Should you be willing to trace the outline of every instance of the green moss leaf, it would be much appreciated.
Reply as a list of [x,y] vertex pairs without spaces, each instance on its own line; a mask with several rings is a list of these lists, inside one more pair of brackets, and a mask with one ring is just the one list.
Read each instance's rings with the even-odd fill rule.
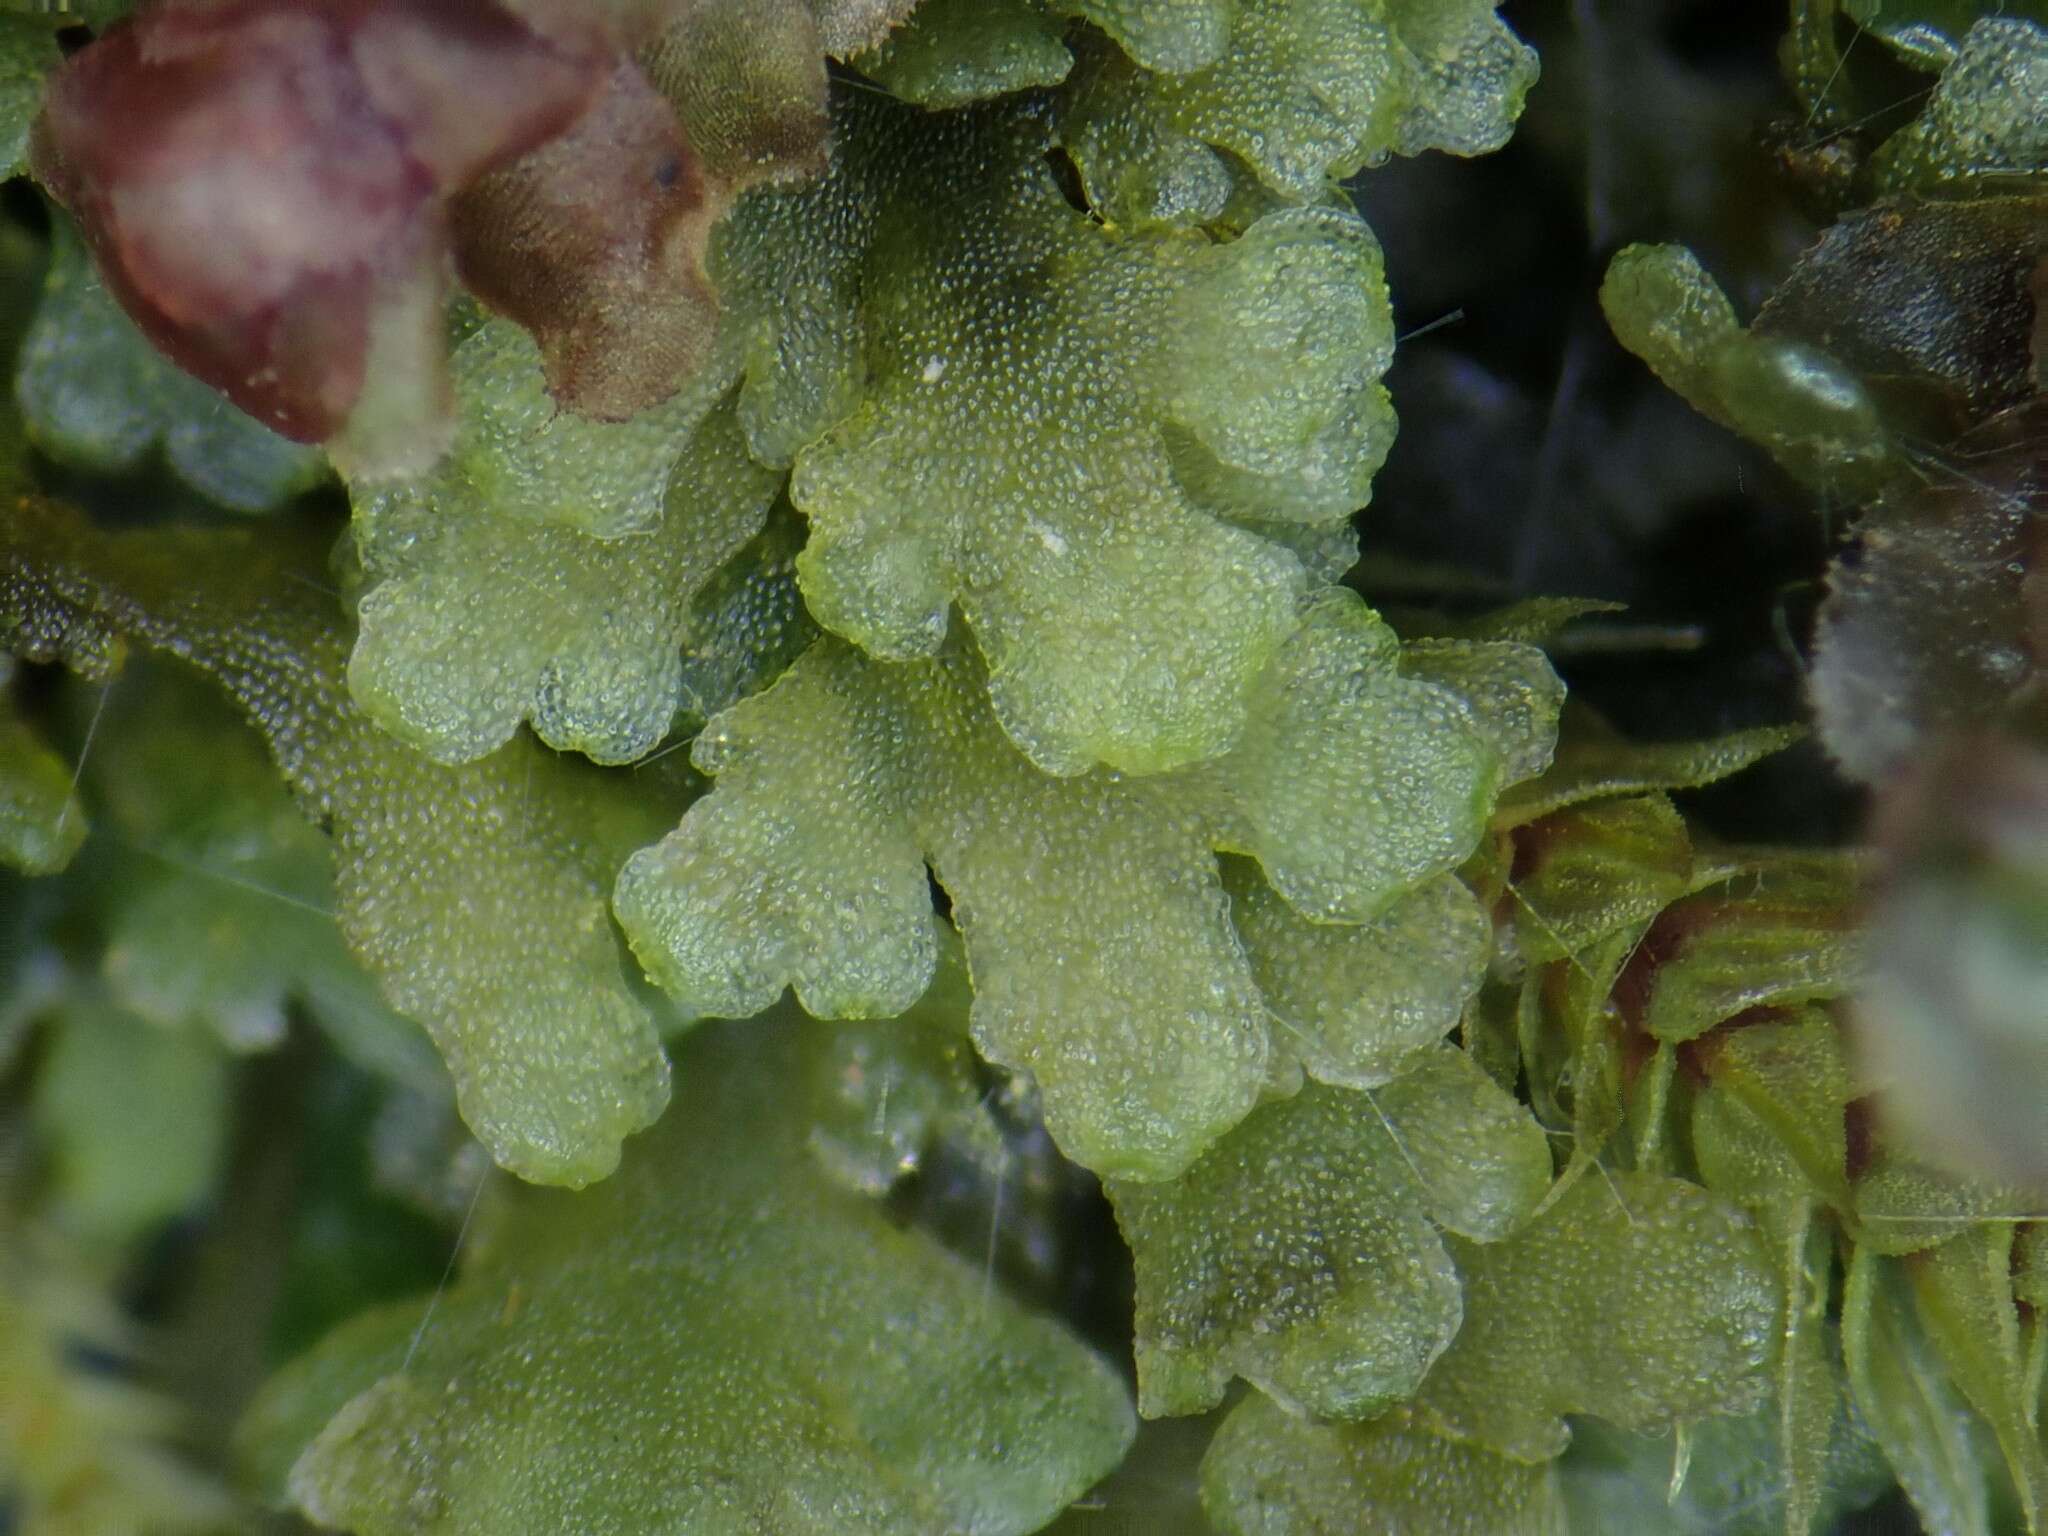
[[1778,1248],[1781,1266],[1781,1308],[1774,1367],[1778,1457],[1785,1473],[1785,1528],[1795,1536],[1810,1532],[1828,1500],[1845,1394],[1834,1365],[1838,1345],[1826,1326],[1833,1270],[1832,1234],[1812,1218],[1811,1209],[1797,1205],[1774,1209],[1764,1221]]
[[1396,1415],[1360,1426],[1321,1424],[1290,1415],[1268,1399],[1254,1393],[1228,1416],[1202,1466],[1204,1505],[1226,1536],[1317,1536],[1352,1531],[1399,1531],[1405,1536],[1565,1536],[1570,1528],[1554,1466],[1525,1464],[1433,1433]]
[[1752,1223],[1728,1204],[1687,1182],[1654,1175],[1617,1173],[1578,1180],[1546,1213],[1504,1242],[1486,1247],[1455,1241],[1451,1245],[1466,1284],[1464,1328],[1424,1384],[1417,1408],[1447,1430],[1520,1460],[1539,1461],[1560,1453],[1570,1439],[1562,1415],[1591,1412],[1636,1432],[1657,1432],[1704,1417],[1752,1411],[1768,1392],[1767,1363],[1779,1306],[1775,1274]]
[[1514,942],[1525,959],[1539,964],[1580,955],[1596,943],[1624,930],[1640,932],[1669,904],[1687,891],[1693,876],[1693,850],[1682,819],[1665,795],[1649,794],[1604,799],[1568,807],[1520,827],[1516,833],[1512,890]]
[[304,809],[333,825],[338,913],[344,935],[395,1007],[423,1023],[452,1069],[464,1117],[499,1161],[528,1177],[582,1184],[613,1167],[621,1137],[651,1121],[666,1100],[667,1070],[649,1016],[628,990],[604,902],[615,836],[633,836],[631,804],[598,793],[593,776],[525,741],[459,770],[413,756],[353,710],[342,684],[345,638],[300,549],[278,536],[259,546],[231,533],[172,532],[101,535],[51,503],[23,500],[8,506],[0,567],[0,639],[13,648],[103,671],[118,633],[186,659],[213,675],[257,726]]
[[1626,604],[1589,598],[1544,596],[1525,599],[1470,615],[1452,615],[1426,608],[1403,614],[1397,625],[1406,638],[1515,641],[1540,647],[1551,643],[1580,619],[1625,612]]
[[2029,1381],[2023,1361],[2023,1339],[2013,1291],[2013,1229],[1996,1222],[1957,1234],[1939,1245],[1902,1261],[1930,1342],[1951,1372],[1955,1385],[1994,1432],[2020,1500],[2028,1531],[2039,1531],[2048,1492],[2048,1460],[2037,1425],[2038,1382]]
[[243,512],[264,512],[317,483],[326,472],[319,451],[280,437],[166,360],[146,341],[108,295],[70,223],[54,215],[53,251],[42,301],[23,341],[15,369],[15,393],[29,438],[39,449],[60,460],[104,473],[138,469],[156,449],[182,481],[227,508]]
[[1508,828],[1590,800],[1619,795],[1699,787],[1724,779],[1797,741],[1804,733],[1799,727],[1761,727],[1701,740],[1644,743],[1627,740],[1581,709],[1573,708],[1565,713],[1563,731],[1554,759],[1545,772],[1505,792],[1495,823]]
[[[1816,1189],[1842,1203],[1845,1078],[1837,1051],[1833,1052],[1834,1085],[1824,1064],[1803,1081],[1800,1066],[1827,1060],[1832,1030],[1826,1018],[1812,1017],[1799,1026],[1759,1023],[1726,1036],[1729,1047],[1751,1035],[1764,1037],[1716,1065],[1720,1073],[1692,1102],[1693,1150],[1705,1185],[1751,1210],[1777,1259],[1780,1299],[1771,1370],[1775,1389],[1775,1460],[1784,1471],[1783,1528],[1800,1536],[1809,1530],[1825,1500],[1842,1394],[1833,1369],[1834,1346],[1825,1329],[1833,1271],[1833,1234],[1817,1218]],[[1811,1107],[1810,1125],[1787,1115]]]
[[754,195],[727,220],[713,264],[747,368],[740,420],[758,457],[795,463],[792,498],[813,524],[799,568],[806,597],[821,623],[879,656],[907,660],[939,649],[957,601],[989,663],[992,696],[1004,729],[1042,769],[1072,774],[1096,762],[1149,772],[1215,755],[1241,731],[1253,683],[1289,630],[1307,576],[1293,552],[1230,521],[1245,517],[1334,526],[1361,503],[1393,427],[1378,378],[1391,356],[1392,332],[1377,246],[1357,220],[1328,208],[1279,211],[1226,245],[1191,232],[1121,236],[1069,208],[1046,165],[1043,115],[1023,107],[939,118],[865,100],[842,106],[839,122],[853,148],[834,175],[798,193]]
[[1572,1153],[1561,1182],[1568,1185],[1596,1166],[1609,1141],[1622,1129],[1625,1122],[1623,1021],[1611,998],[1616,982],[1639,946],[1642,931],[1630,926],[1610,935],[1564,961],[1526,972],[1514,1008],[1514,1029],[1531,1101],[1543,1123],[1555,1130],[1569,1130]]
[[[1797,1195],[1803,1186],[1836,1209],[1848,1209],[1846,1109],[1854,1093],[1839,1031],[1833,1020],[1819,1010],[1801,1010],[1786,1019],[1764,1019],[1704,1040],[1692,1059],[1712,1087],[1696,1101],[1696,1115],[1712,1106],[1715,1114],[1729,1101],[1739,1106],[1749,1125],[1779,1147],[1792,1165],[1793,1178],[1780,1184],[1776,1193]],[[1744,1198],[1730,1184],[1708,1176],[1709,1183],[1736,1198]],[[1753,1193],[1765,1193],[1760,1184],[1752,1182]],[[1730,1127],[1729,1134],[1741,1136],[1747,1132]],[[1709,1155],[1702,1149],[1703,1174]]]
[[697,1008],[736,1018],[768,1006],[786,985],[818,1016],[863,1017],[902,1012],[930,979],[935,951],[925,860],[952,896],[976,982],[975,1039],[994,1060],[1035,1073],[1053,1132],[1070,1154],[1100,1171],[1155,1178],[1173,1175],[1249,1109],[1268,1070],[1268,1020],[1217,877],[1214,849],[1254,851],[1278,890],[1317,919],[1369,920],[1462,857],[1476,837],[1496,774],[1494,750],[1470,705],[1444,688],[1400,676],[1394,639],[1353,597],[1335,595],[1313,607],[1273,665],[1248,737],[1223,758],[1174,775],[1048,779],[1008,745],[992,717],[977,656],[958,640],[934,663],[878,663],[835,641],[815,647],[770,690],[714,721],[694,749],[698,766],[721,781],[664,843],[636,854],[621,874],[614,902],[636,952],[658,982]]
[[1864,965],[1862,941],[1854,920],[1862,868],[1853,856],[1784,854],[1756,860],[1731,873],[1724,883],[1678,902],[1661,915],[1644,941],[1646,953],[1636,971],[1640,1021],[1655,1037],[1674,1042],[1689,1040],[1751,1008],[1778,1007],[1839,997],[1854,988]]
[[635,1143],[618,1177],[580,1197],[529,1191],[494,1216],[488,1242],[437,1307],[415,1302],[352,1322],[273,1382],[242,1429],[247,1460],[313,1519],[369,1536],[533,1527],[625,1536],[653,1529],[924,1535],[942,1529],[1021,1534],[1038,1528],[1117,1462],[1134,1428],[1125,1392],[1109,1367],[1050,1321],[1023,1313],[967,1265],[828,1177],[806,1148],[807,1121],[782,1086],[803,1077],[821,1026],[788,1021],[700,1037],[683,1066],[684,1100],[650,1137]]
[[[702,627],[692,599],[760,531],[781,479],[748,458],[729,404],[704,414],[701,404],[675,403],[619,427],[551,414],[525,336],[508,325],[491,325],[463,345],[459,366],[476,353],[526,355],[498,384],[480,387],[507,434],[472,450],[465,438],[438,481],[358,499],[357,539],[370,586],[360,601],[361,632],[349,663],[350,691],[375,721],[439,762],[464,763],[498,749],[526,719],[548,744],[612,764],[642,757],[667,735],[684,695],[684,646]],[[607,504],[654,521],[607,539],[552,522],[546,507]],[[504,393],[516,377],[540,431],[513,431]]]
[[1461,1051],[1441,1045],[1415,1069],[1374,1094],[1309,1086],[1291,1100],[1262,1107],[1176,1181],[1154,1186],[1111,1181],[1107,1187],[1137,1264],[1137,1364],[1141,1410],[1149,1416],[1197,1412],[1217,1405],[1233,1375],[1245,1377],[1296,1412],[1364,1419],[1411,1395],[1457,1330],[1461,1314],[1459,1278],[1438,1230],[1497,1240],[1531,1212],[1550,1183],[1550,1155],[1540,1128]]
[[1891,1256],[1915,1254],[1948,1240],[1962,1230],[1983,1221],[2009,1223],[2033,1215],[2039,1208],[2038,1198],[2001,1184],[1967,1177],[1923,1162],[1904,1149],[1881,1140],[1867,1167],[1860,1171],[1853,1189],[1858,1244],[1874,1252]]
[[1842,1348],[1852,1399],[1927,1528],[1967,1536],[1992,1536],[1992,1523],[1985,1471],[1996,1455],[1985,1442],[1991,1437],[1958,1392],[1948,1366],[1934,1349],[1896,1262],[1860,1247],[1850,1265],[1843,1299]]
[[1483,0],[1405,6],[1349,0],[1239,0],[1224,51],[1211,63],[1162,73],[1121,52],[1101,48],[1086,58],[1063,111],[1062,134],[1080,167],[1094,205],[1114,222],[1217,217],[1230,193],[1232,156],[1284,197],[1303,202],[1321,197],[1331,182],[1387,156],[1439,149],[1470,155],[1498,148],[1506,139],[1537,72],[1534,58]]

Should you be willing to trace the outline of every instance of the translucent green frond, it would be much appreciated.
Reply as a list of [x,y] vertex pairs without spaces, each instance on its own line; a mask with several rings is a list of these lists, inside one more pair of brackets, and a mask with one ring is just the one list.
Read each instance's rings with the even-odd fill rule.
[[[697,765],[721,781],[664,843],[636,854],[621,873],[614,902],[634,949],[657,982],[696,1008],[734,1018],[762,1010],[787,986],[819,1017],[889,1016],[914,1001],[932,974],[935,941],[925,862],[952,897],[975,981],[975,1038],[992,1060],[1032,1071],[1045,1095],[1048,1122],[1068,1153],[1100,1171],[1155,1178],[1173,1175],[1249,1110],[1269,1069],[1269,1021],[1216,871],[1215,849],[1254,853],[1278,892],[1318,921],[1368,922],[1469,851],[1485,816],[1512,728],[1490,727],[1466,700],[1438,685],[1402,676],[1394,637],[1354,598],[1336,594],[1313,606],[1262,682],[1250,730],[1232,753],[1192,769],[1135,780],[1097,772],[1063,780],[1044,777],[1005,741],[990,709],[977,654],[959,637],[934,662],[878,663],[835,641],[821,642],[768,691],[713,721],[694,749]],[[1369,978],[1371,957],[1324,957],[1325,975],[1338,983]],[[1268,923],[1269,954],[1305,942]],[[1458,971],[1443,990],[1460,1001],[1471,983]],[[1353,1004],[1340,997],[1329,1002],[1325,1028]],[[1373,929],[1338,930],[1371,947]],[[1501,648],[1507,666],[1521,665],[1520,647]]]
[[[2021,14],[1982,17],[1970,26],[1919,116],[1879,148],[1874,165],[1881,185],[1888,191],[1941,196],[2019,184],[2048,172],[2048,123],[2040,109],[2048,94],[2048,8],[2010,7]],[[2034,20],[2024,19],[2024,8],[2036,11]]]
[[[437,481],[358,497],[357,540],[370,586],[359,603],[361,632],[349,662],[350,691],[375,722],[440,762],[465,763],[502,747],[525,719],[548,744],[611,764],[641,758],[666,736],[684,699],[683,648],[698,623],[691,600],[761,528],[782,477],[749,459],[729,407],[674,402],[627,425],[606,426],[553,412],[524,333],[492,323],[464,344],[458,366],[479,352],[509,357],[505,379],[476,389],[502,419],[472,452],[465,438]],[[605,510],[634,520],[599,537],[556,516]],[[506,400],[516,387],[532,418],[515,425]]]
[[806,1148],[808,1120],[783,1087],[806,1076],[827,1027],[787,1020],[701,1035],[681,1065],[682,1099],[656,1132],[634,1143],[618,1176],[584,1195],[519,1191],[490,1221],[491,1236],[446,1297],[371,1313],[343,1328],[272,1383],[242,1428],[244,1452],[269,1489],[322,1523],[370,1536],[535,1528],[623,1536],[654,1530],[832,1536],[960,1530],[994,1536],[1035,1531],[1118,1461],[1135,1424],[1115,1373],[1052,1321],[1024,1313],[968,1265],[826,1175]]
[[1339,1532],[1399,1532],[1403,1536],[1566,1536],[1571,1530],[1555,1469],[1550,1463],[1527,1464],[1433,1433],[1398,1414],[1364,1425],[1329,1425],[1291,1415],[1256,1393],[1233,1411],[1219,1431],[1202,1468],[1204,1505],[1225,1536],[1333,1536]]
[[1569,1441],[1563,1414],[1592,1413],[1636,1432],[1656,1433],[1700,1418],[1755,1410],[1768,1390],[1767,1366],[1778,1308],[1778,1282],[1754,1225],[1731,1206],[1687,1182],[1644,1173],[1582,1177],[1538,1219],[1498,1245],[1450,1244],[1465,1285],[1465,1322],[1450,1350],[1429,1374],[1417,1404],[1426,1420],[1504,1454],[1535,1462],[1559,1454]]
[[1062,106],[1062,133],[1098,210],[1116,223],[1215,219],[1231,193],[1232,161],[1244,164],[1269,188],[1292,201],[1315,201],[1331,183],[1387,156],[1440,149],[1468,156],[1504,144],[1537,72],[1535,57],[1496,16],[1491,0],[1237,0],[1228,40],[1214,63],[1162,73],[1115,49],[1099,48],[1087,54]]
[[564,413],[544,389],[539,350],[528,334],[509,321],[486,316],[470,330],[450,359],[459,410],[456,442],[432,476],[395,485],[371,480],[355,488],[357,531],[368,567],[378,568],[382,545],[403,553],[407,533],[426,515],[493,519],[508,533],[522,526],[571,530],[604,542],[654,534],[666,523],[667,493],[692,432],[724,392],[718,370],[663,405],[620,424],[595,421]]
[[1456,1026],[1466,1002],[1479,987],[1493,941],[1485,913],[1468,888],[1452,875],[1429,880],[1397,900],[1383,915],[1360,927],[1308,921],[1245,861],[1230,861],[1223,871],[1232,917],[1272,1024],[1272,1074],[1282,1078],[1292,1065],[1320,1082],[1361,1089],[1380,1086],[1408,1069]]
[[1218,806],[1222,846],[1257,857],[1270,883],[1295,909],[1316,922],[1360,923],[1384,913],[1394,896],[1457,862],[1472,846],[1495,791],[1548,760],[1564,691],[1544,657],[1531,647],[1507,644],[1401,647],[1387,627],[1347,592],[1333,591],[1313,601],[1260,680],[1244,734],[1227,754],[1188,772]]
[[628,990],[603,898],[614,860],[607,843],[633,821],[629,804],[601,803],[590,775],[524,741],[463,769],[444,768],[409,753],[353,710],[342,682],[345,636],[291,541],[274,537],[259,547],[231,533],[176,532],[100,535],[52,504],[25,499],[9,506],[0,575],[0,637],[15,650],[103,671],[119,633],[188,660],[216,678],[261,731],[305,811],[333,825],[338,912],[344,936],[398,1009],[423,1023],[452,1069],[465,1118],[499,1161],[528,1177],[577,1184],[602,1176],[615,1164],[620,1138],[653,1120],[667,1098],[667,1070],[649,1016]]
[[1229,519],[1337,524],[1362,502],[1393,426],[1378,378],[1391,357],[1392,330],[1376,243],[1355,217],[1324,208],[1276,212],[1227,245],[1192,232],[1118,236],[1070,208],[1046,164],[1043,113],[1014,108],[932,118],[859,98],[839,111],[849,150],[833,176],[797,193],[755,194],[726,223],[713,262],[747,366],[739,417],[757,457],[796,462],[791,496],[813,525],[798,571],[819,621],[877,656],[902,660],[935,652],[957,602],[990,664],[990,689],[1004,729],[1043,770],[1073,774],[1096,762],[1153,772],[1216,754],[1241,731],[1253,683],[1289,630],[1307,577],[1295,554]]
[[1148,69],[1172,73],[1195,69],[1215,61],[1229,44],[1231,22],[1239,0],[1055,0],[1060,11],[1089,20],[1115,39],[1130,57]]
[[1498,1240],[1532,1212],[1550,1184],[1551,1156],[1539,1125],[1460,1050],[1440,1045],[1411,1072],[1373,1093],[1311,1086],[1292,1099],[1260,1108],[1177,1180],[1153,1186],[1110,1181],[1108,1190],[1136,1262],[1140,1409],[1149,1416],[1198,1412],[1218,1404],[1232,1376],[1244,1376],[1292,1411],[1363,1420],[1410,1396],[1457,1332],[1462,1312],[1459,1274],[1438,1232],[1443,1228],[1480,1240]]
[[1841,9],[1862,30],[1875,36],[1916,66],[1940,71],[1953,64],[1964,41],[1973,28],[1992,18],[2026,18],[2048,25],[2048,7],[2039,0],[1842,0]]
[[934,108],[958,106],[1014,91],[1056,84],[1065,78],[1074,61],[1063,40],[1064,25],[1038,0],[924,0],[912,16],[876,49],[854,60],[863,71],[903,100]]

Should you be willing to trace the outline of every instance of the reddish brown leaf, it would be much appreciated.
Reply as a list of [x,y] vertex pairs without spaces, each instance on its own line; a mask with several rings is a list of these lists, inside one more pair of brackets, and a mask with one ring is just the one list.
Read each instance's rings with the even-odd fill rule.
[[704,244],[718,208],[700,161],[685,143],[674,110],[636,65],[622,62],[596,105],[570,130],[514,164],[480,179],[453,203],[457,261],[462,279],[479,297],[532,332],[541,349],[550,390],[569,410],[606,420],[625,419],[673,393],[681,377],[705,357],[716,332],[716,306],[703,266]]
[[557,134],[580,114],[604,81],[609,59],[594,32],[585,47],[560,27],[545,36],[489,0],[453,5],[426,0],[159,0],[81,51],[52,78],[32,149],[36,174],[77,217],[113,292],[151,340],[181,365],[287,436],[316,441],[341,431],[360,397],[380,305],[413,303],[444,260],[444,199],[472,178]]
[[665,400],[705,358],[715,338],[718,306],[703,260],[712,224],[747,186],[822,172],[829,129],[821,31],[805,0],[666,0],[665,20],[631,63],[621,62],[595,106],[566,133],[472,185],[454,204],[455,244],[461,278],[479,297],[532,332],[541,349],[550,391],[567,410],[605,420],[622,420]]

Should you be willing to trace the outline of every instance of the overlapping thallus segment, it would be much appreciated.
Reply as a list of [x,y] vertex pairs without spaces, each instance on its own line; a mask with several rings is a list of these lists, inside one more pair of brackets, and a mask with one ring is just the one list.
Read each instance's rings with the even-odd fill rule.
[[[264,1503],[358,1532],[1083,1532],[1105,1476],[1132,1528],[1249,1532],[1813,1531],[1898,1482],[1932,1530],[2040,1527],[2043,1257],[2027,1189],[1948,1174],[1879,1113],[1842,1021],[1866,965],[1858,857],[1721,848],[1692,834],[1667,793],[1736,773],[1793,733],[1634,747],[1564,701],[1542,647],[1592,605],[1550,602],[1395,631],[1340,582],[1395,418],[1381,381],[1395,342],[1377,244],[1336,183],[1392,154],[1486,152],[1507,138],[1537,63],[1487,5],[1465,0],[520,0],[465,8],[392,0],[86,6],[95,37],[4,17],[4,156],[50,199],[47,239],[17,218],[0,240],[14,352],[0,628],[23,670],[0,717],[0,842],[10,863],[0,1045],[35,1177],[9,1177],[0,1270],[0,1462],[23,1530],[217,1530]],[[2039,437],[2011,426],[2041,390],[2045,35],[2038,18],[1811,4],[1795,16],[1794,51],[1820,113],[1847,33],[1936,76],[1925,110],[1884,144],[1845,217],[1749,331],[1682,253],[1625,251],[1605,294],[1616,329],[1675,389],[1897,532],[1835,594],[1815,693],[1832,750],[1866,777],[1962,725],[2025,728]],[[75,1364],[79,1336],[118,1355],[125,1325],[93,1296],[164,1219],[219,1197],[231,1080],[311,1023],[385,1111],[375,1146],[385,1182],[445,1195],[444,1102],[506,1176],[473,1186],[451,1285],[377,1306],[360,1257],[319,1260],[320,1189],[289,1240],[289,1268],[338,1271],[236,1432],[237,1493],[175,1458],[167,1405]],[[962,1259],[906,1212],[941,1171],[1004,1200],[1042,1271],[1062,1240],[1052,1148],[1101,1178],[1136,1270],[1135,1388],[1008,1267]],[[2002,539],[1982,604],[2016,665],[1962,700],[1939,677],[1957,659],[1915,576]],[[1918,445],[1938,412],[1948,429],[2005,433],[2003,522],[1942,502]],[[1909,851],[1886,889],[1994,930],[2013,886],[1916,884]],[[1865,323],[1848,267],[1893,284],[1913,324]],[[1924,253],[1936,238],[1972,252],[1993,319]],[[1875,687],[1913,699],[1889,738],[1843,699]],[[1944,1002],[1923,967],[1888,987],[1893,1015]],[[331,464],[352,514],[336,550],[319,511]]]

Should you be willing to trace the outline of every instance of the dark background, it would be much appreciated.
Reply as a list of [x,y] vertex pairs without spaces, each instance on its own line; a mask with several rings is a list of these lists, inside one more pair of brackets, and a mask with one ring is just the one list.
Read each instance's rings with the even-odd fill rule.
[[[1690,245],[1747,318],[1822,226],[1781,167],[1776,141],[1821,144],[1828,136],[1806,127],[1776,64],[1788,8],[1760,0],[1510,0],[1501,11],[1541,55],[1543,74],[1512,142],[1501,153],[1467,162],[1438,154],[1390,162],[1353,180],[1354,197],[1384,244],[1399,331],[1417,334],[1400,347],[1389,379],[1401,432],[1359,523],[1365,558],[1354,581],[1383,606],[1419,601],[1479,606],[1533,594],[1592,596],[1629,605],[1558,658],[1572,690],[1634,736],[1671,739],[1803,718],[1803,655],[1828,553],[1850,508],[1821,508],[1758,452],[1693,413],[1611,338],[1596,296],[1608,257],[1633,240]],[[1693,798],[1685,808],[1727,838],[1837,842],[1855,834],[1860,804],[1809,745]]]

